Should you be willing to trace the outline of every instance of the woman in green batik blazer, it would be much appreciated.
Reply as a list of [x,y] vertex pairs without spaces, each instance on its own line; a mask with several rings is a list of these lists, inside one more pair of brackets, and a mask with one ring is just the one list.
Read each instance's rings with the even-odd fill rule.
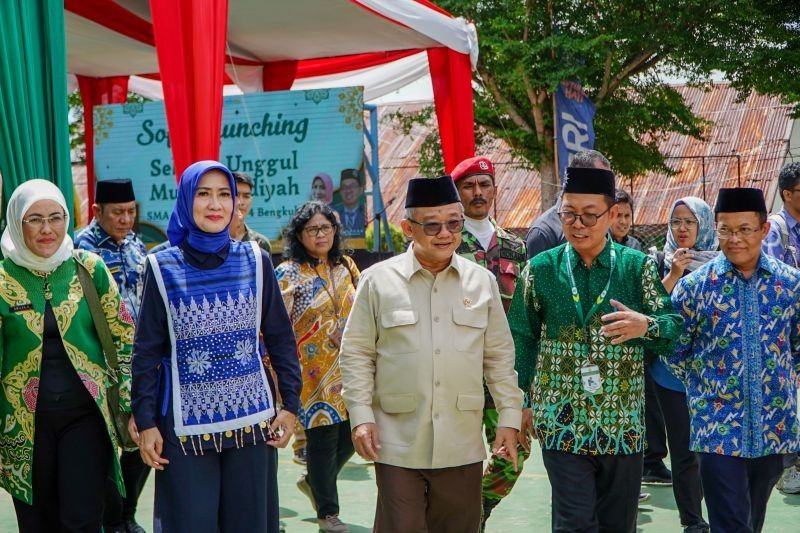
[[86,267],[94,281],[107,322],[118,350],[121,410],[129,411],[130,385],[130,357],[133,333],[132,320],[120,298],[115,282],[99,256],[81,250],[74,260],[72,240],[66,233],[69,217],[64,197],[55,185],[43,180],[30,180],[19,187],[10,198],[7,210],[7,227],[0,242],[4,259],[0,264],[0,461],[0,483],[13,497],[20,532],[69,531],[101,531],[105,481],[112,467],[119,492],[124,493],[117,453],[117,440],[106,396],[108,381],[104,355],[78,278],[76,260]]

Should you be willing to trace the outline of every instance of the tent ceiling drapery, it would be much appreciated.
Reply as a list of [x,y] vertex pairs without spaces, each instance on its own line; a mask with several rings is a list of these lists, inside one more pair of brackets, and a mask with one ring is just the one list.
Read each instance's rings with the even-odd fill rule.
[[[427,0],[266,0],[230,0],[225,47],[226,77],[244,91],[315,88],[320,86],[365,85],[367,99],[378,97],[429,73],[428,50],[438,49],[450,58],[439,62],[443,66],[430,73],[437,87],[446,87],[436,95],[438,100],[451,99],[460,105],[437,105],[446,166],[450,168],[473,152],[471,86],[462,73],[477,61],[478,46],[474,26],[461,19],[454,18]],[[164,51],[156,52],[150,0],[65,0],[68,65],[70,73],[98,79],[123,75],[140,75],[149,81],[132,80],[130,88],[148,87],[150,97],[164,94],[159,79],[159,59],[164,60]],[[186,4],[186,9],[198,7],[187,0],[159,0]],[[460,116],[443,117],[442,113],[456,113]]]
[[65,14],[65,20],[67,39],[67,59],[69,73],[94,77],[105,77],[158,72],[158,61],[154,47],[116,32],[102,25],[75,14],[67,10]]
[[[445,46],[462,53],[477,54],[477,39],[473,28],[462,20],[451,17],[447,12],[425,0],[313,0],[273,1],[271,5],[263,0],[232,0],[228,23],[229,45],[231,53],[242,58],[264,62],[289,59],[303,59],[358,54],[380,50],[384,51]],[[148,0],[115,0],[119,4],[145,20],[150,21]]]
[[[232,0],[228,20],[228,53],[245,63],[260,64],[281,60],[327,58],[380,51],[419,50],[445,46],[461,53],[470,54],[473,64],[477,58],[477,39],[473,27],[461,19],[451,18],[416,2],[378,0],[294,0],[290,2],[265,2],[261,0]],[[154,73],[158,71],[157,57],[152,42],[152,29],[142,28],[142,23],[151,24],[148,0],[67,0],[66,27],[69,72],[94,77]],[[103,5],[113,5],[127,12],[128,20],[112,25],[102,10]],[[121,33],[110,27],[127,27],[128,31]]]

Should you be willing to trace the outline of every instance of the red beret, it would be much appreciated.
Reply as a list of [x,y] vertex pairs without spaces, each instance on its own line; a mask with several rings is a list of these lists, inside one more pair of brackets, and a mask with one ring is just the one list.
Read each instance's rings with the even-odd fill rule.
[[456,182],[464,178],[475,175],[484,174],[491,176],[494,180],[494,170],[492,162],[486,157],[479,156],[470,158],[463,161],[454,168],[451,173],[451,176],[454,182]]

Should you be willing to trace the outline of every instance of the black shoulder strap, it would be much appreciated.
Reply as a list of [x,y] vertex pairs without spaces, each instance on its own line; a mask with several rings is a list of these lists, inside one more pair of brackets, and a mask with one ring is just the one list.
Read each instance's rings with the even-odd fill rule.
[[110,376],[115,383],[117,378],[118,361],[113,339],[101,305],[95,284],[88,270],[78,257],[78,251],[74,249],[73,254],[77,269],[77,275],[87,302],[93,322],[105,356]]

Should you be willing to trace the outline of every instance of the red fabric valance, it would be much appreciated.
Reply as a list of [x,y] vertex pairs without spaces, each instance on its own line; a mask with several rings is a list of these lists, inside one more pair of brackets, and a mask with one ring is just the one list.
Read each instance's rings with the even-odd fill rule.
[[150,5],[156,42],[160,74],[162,79],[167,120],[176,178],[192,163],[199,160],[219,158],[225,47],[226,43],[228,0],[151,0]]
[[297,79],[336,74],[366,68],[377,66],[419,53],[419,49],[369,53],[325,58],[303,60],[299,62],[297,73]]
[[332,75],[377,66],[419,53],[420,49],[369,53],[302,60],[290,60],[265,63],[263,69],[263,91],[290,90],[295,80],[320,76]]
[[299,60],[286,60],[284,61],[277,61],[264,64],[262,75],[262,87],[264,91],[290,90],[297,74]]

